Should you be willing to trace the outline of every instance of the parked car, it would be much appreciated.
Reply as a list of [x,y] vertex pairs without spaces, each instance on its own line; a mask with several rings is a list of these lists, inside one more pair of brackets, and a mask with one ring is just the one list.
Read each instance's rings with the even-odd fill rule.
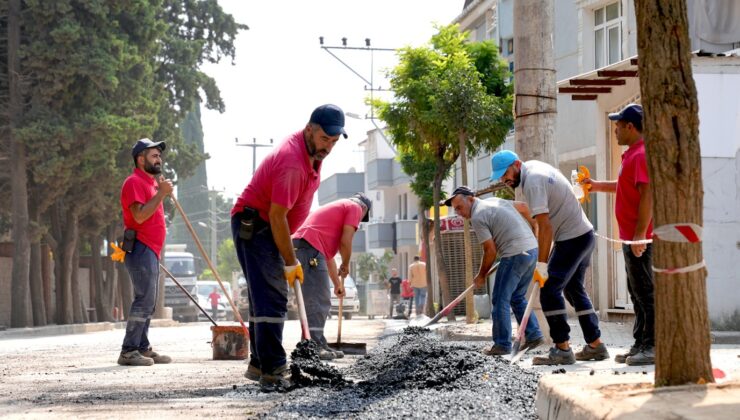
[[[343,302],[343,315],[344,319],[348,320],[352,318],[352,316],[358,314],[360,309],[360,302],[356,285],[352,277],[348,276],[344,279],[345,295]],[[330,315],[338,315],[339,307],[339,299],[334,294],[333,283],[330,290],[331,296],[331,304]]]
[[246,323],[249,318],[249,308],[248,289],[246,280],[244,276],[240,276],[237,281],[237,287],[235,295],[235,304],[242,318]]
[[[234,319],[233,311],[226,297],[218,282],[214,280],[198,280],[196,284],[196,298],[201,307],[208,312],[208,314],[212,316],[211,309],[211,303],[208,297],[212,292],[214,287],[221,296],[218,305],[217,317],[213,320],[225,320],[230,321]],[[231,297],[231,287],[230,283],[223,283],[228,293]],[[198,319],[202,321],[209,320],[204,314],[199,312]]]

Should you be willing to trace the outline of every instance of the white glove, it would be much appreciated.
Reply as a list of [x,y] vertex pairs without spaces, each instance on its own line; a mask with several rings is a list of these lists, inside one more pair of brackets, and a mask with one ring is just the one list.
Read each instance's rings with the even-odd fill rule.
[[546,262],[537,262],[536,266],[536,270],[537,274],[541,277],[543,282],[547,280],[549,276],[548,273],[548,266]]

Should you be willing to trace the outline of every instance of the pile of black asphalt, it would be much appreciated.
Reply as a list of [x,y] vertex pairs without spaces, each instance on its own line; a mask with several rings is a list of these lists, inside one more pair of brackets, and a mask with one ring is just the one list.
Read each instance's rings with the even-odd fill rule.
[[457,418],[535,419],[534,400],[539,373],[510,364],[507,359],[482,355],[480,343],[441,341],[439,337],[427,329],[410,326],[400,334],[386,337],[373,350],[350,367],[340,370],[318,360],[318,349],[314,342],[302,342],[291,355],[292,386],[281,394],[272,394],[274,406],[257,417],[284,418],[369,418],[373,419],[453,416]]

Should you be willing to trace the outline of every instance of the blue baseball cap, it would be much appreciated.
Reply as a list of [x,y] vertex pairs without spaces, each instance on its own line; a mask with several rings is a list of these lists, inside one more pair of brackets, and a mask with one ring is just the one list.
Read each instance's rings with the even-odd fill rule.
[[632,103],[627,105],[624,109],[617,113],[612,113],[608,115],[608,118],[613,121],[623,121],[627,123],[632,123],[639,128],[642,127],[643,111],[641,105]]
[[520,159],[515,152],[508,150],[502,150],[493,155],[491,160],[492,166],[492,173],[489,181],[496,181],[501,178],[511,164]]
[[147,138],[143,138],[139,140],[135,144],[132,149],[132,155],[134,158],[145,149],[153,148],[155,147],[160,149],[160,151],[165,151],[166,145],[164,141],[157,142],[153,142],[153,141]]
[[341,134],[346,138],[349,137],[344,129],[345,121],[344,113],[340,107],[332,104],[326,104],[318,107],[312,112],[309,122],[319,125],[325,133],[332,137]]

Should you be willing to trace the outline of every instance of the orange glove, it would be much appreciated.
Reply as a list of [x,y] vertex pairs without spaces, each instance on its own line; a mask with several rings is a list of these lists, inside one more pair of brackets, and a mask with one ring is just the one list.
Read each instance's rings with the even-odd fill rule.
[[290,287],[294,287],[296,277],[303,285],[304,276],[302,268],[299,260],[296,265],[288,266],[284,266],[284,276]]
[[547,269],[547,263],[543,262],[537,262],[537,266],[534,272],[533,280],[539,284],[540,288],[542,288],[549,277]]
[[579,184],[581,184],[584,194],[584,195],[579,201],[582,203],[586,202],[590,202],[590,190],[593,186],[590,184],[583,184],[584,179],[590,178],[590,172],[587,167],[582,165],[583,166],[579,166],[579,171],[577,175]]
[[111,255],[110,257],[113,261],[123,263],[125,259],[126,252],[122,249],[114,242],[110,243],[110,245],[114,251]]

